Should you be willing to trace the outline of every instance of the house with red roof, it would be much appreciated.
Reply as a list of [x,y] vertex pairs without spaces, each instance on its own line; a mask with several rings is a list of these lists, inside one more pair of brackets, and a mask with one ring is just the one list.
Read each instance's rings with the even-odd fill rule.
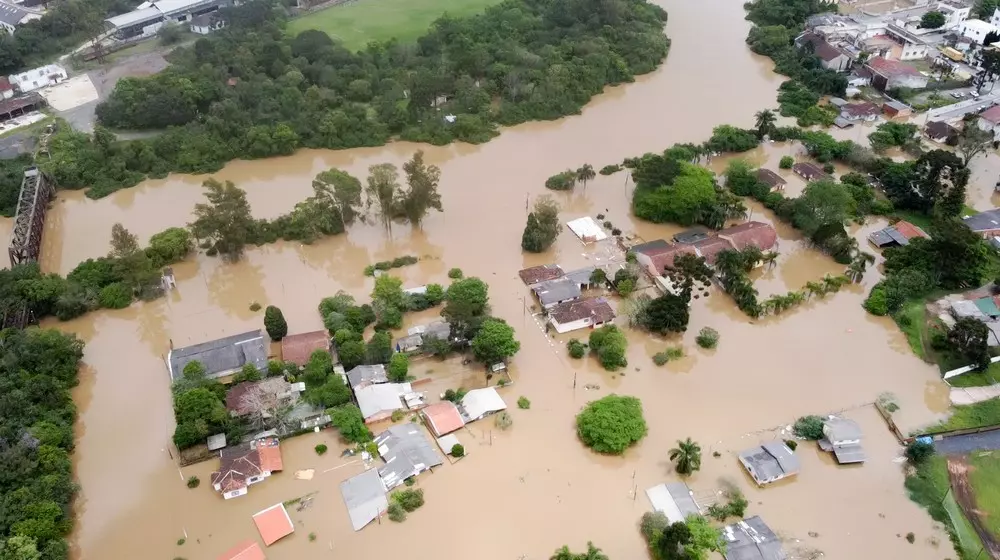
[[866,66],[872,74],[872,86],[881,91],[904,87],[912,89],[922,89],[927,87],[929,79],[913,66],[897,60],[892,60],[882,57],[874,57],[867,61]]
[[269,477],[274,473],[283,470],[283,464],[279,441],[275,436],[259,439],[243,445],[223,449],[220,454],[220,469],[211,474],[211,481],[214,489],[222,494],[227,499],[245,495],[250,485],[258,483]]
[[979,119],[977,120],[977,124],[980,129],[985,131],[990,132],[994,135],[994,140],[1000,140],[1000,105],[996,105],[979,114]]

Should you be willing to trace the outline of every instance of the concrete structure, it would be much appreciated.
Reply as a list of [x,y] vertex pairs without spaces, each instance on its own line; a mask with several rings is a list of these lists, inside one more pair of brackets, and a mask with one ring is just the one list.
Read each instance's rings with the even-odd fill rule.
[[280,503],[254,514],[252,518],[265,545],[269,546],[284,537],[294,532],[294,526],[283,504]]
[[661,484],[646,490],[646,494],[655,511],[663,513],[671,523],[683,522],[690,515],[700,515],[700,510],[689,487],[683,481],[669,484]]
[[43,16],[36,12],[27,10],[19,6],[5,2],[0,2],[0,28],[12,35],[18,27],[30,21],[39,19]]
[[207,440],[207,447],[209,451],[217,451],[225,447],[227,442],[226,433],[220,433],[209,436]]
[[220,17],[215,13],[211,13],[194,16],[190,22],[190,30],[194,33],[204,35],[223,28],[226,24],[225,20]]
[[881,57],[876,57],[867,62],[866,67],[872,74],[872,85],[880,91],[884,91],[895,88],[904,87],[914,89],[922,89],[926,87],[929,79],[913,67],[902,62],[888,59]]
[[592,243],[606,239],[608,236],[601,226],[592,218],[588,216],[567,222],[568,228],[586,244]]
[[794,164],[792,168],[793,172],[807,181],[811,181],[819,179],[832,178],[822,168],[810,162],[800,162]]
[[1000,139],[1000,105],[996,105],[986,110],[979,114],[979,118],[976,122],[979,128],[982,130],[992,133],[995,141]]
[[310,332],[286,336],[281,341],[282,360],[288,362],[292,362],[300,366],[305,366],[314,352],[318,350],[329,352],[330,348],[330,338],[328,333],[324,330]]
[[547,310],[559,304],[576,300],[581,297],[582,292],[578,284],[564,277],[561,277],[556,279],[543,282],[530,286],[533,292],[537,298],[543,309]]
[[616,315],[614,311],[604,298],[589,298],[581,300],[572,301],[556,305],[549,310],[549,322],[558,333],[563,333],[584,328],[594,328],[613,321]]
[[12,85],[7,77],[0,76],[0,97],[4,100],[10,99],[14,97],[15,93],[14,86]]
[[724,558],[728,560],[785,560],[789,557],[782,550],[781,542],[775,534],[762,520],[759,516],[754,516],[724,527],[722,533],[726,544]]
[[283,466],[279,440],[275,437],[267,437],[252,441],[249,443],[224,449],[220,454],[220,469],[211,474],[211,481],[213,488],[227,499],[245,495],[250,485],[258,483],[269,477],[275,472],[283,470]]
[[840,464],[863,463],[866,458],[865,453],[861,445],[862,433],[860,426],[853,420],[837,417],[830,417],[825,421],[823,429],[824,437],[817,442],[824,451],[832,451]]
[[418,424],[404,423],[389,428],[375,437],[374,441],[377,446],[379,454],[386,463],[378,472],[387,490],[391,490],[401,484],[408,478],[419,474],[443,463],[444,459],[434,447]]
[[759,181],[768,185],[771,191],[771,192],[782,191],[787,183],[787,181],[776,173],[768,169],[760,168],[757,172],[757,177]]
[[456,405],[449,401],[442,401],[421,409],[420,413],[432,434],[436,437],[440,438],[463,427],[465,423]]
[[260,330],[256,330],[203,343],[169,350],[167,358],[168,369],[172,380],[182,379],[184,367],[190,362],[199,361],[205,369],[205,378],[216,379],[236,373],[246,364],[253,364],[259,371],[266,371],[268,354],[265,339]]
[[11,84],[20,92],[25,93],[51,86],[59,83],[67,79],[67,71],[62,67],[55,64],[52,64],[36,68],[18,74],[14,74],[8,77]]
[[367,424],[389,419],[394,411],[407,409],[402,397],[412,392],[412,386],[408,383],[382,383],[360,387],[354,391],[358,406]]
[[883,229],[873,232],[868,239],[871,244],[880,249],[891,247],[895,247],[908,245],[911,240],[918,237],[929,239],[931,237],[920,228],[906,221],[900,221]]
[[340,483],[340,490],[349,514],[353,529],[359,531],[387,511],[388,507],[388,501],[386,495],[386,489],[377,469],[369,469]]
[[485,387],[487,388],[475,389],[468,391],[458,406],[459,411],[463,419],[466,424],[470,423],[500,411],[505,410],[507,406],[494,387]]
[[384,364],[376,364],[374,365],[360,365],[347,372],[347,377],[349,386],[356,391],[357,389],[371,385],[385,383],[389,382]]
[[990,239],[994,237],[1000,236],[1000,209],[993,209],[969,216],[963,218],[963,223],[973,231],[984,239]]
[[772,483],[784,478],[798,474],[801,465],[793,452],[787,445],[780,441],[771,441],[746,450],[739,454],[739,460],[757,484],[761,486]]
[[998,31],[998,27],[988,22],[977,19],[967,19],[958,28],[958,33],[963,36],[969,38],[977,44],[982,45],[985,38],[989,33]]

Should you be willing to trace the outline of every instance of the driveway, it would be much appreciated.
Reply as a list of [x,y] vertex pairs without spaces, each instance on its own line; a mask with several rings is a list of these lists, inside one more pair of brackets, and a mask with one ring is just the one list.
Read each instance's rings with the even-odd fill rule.
[[1000,450],[1000,428],[989,432],[952,436],[933,443],[936,452],[943,455],[963,455],[975,451]]

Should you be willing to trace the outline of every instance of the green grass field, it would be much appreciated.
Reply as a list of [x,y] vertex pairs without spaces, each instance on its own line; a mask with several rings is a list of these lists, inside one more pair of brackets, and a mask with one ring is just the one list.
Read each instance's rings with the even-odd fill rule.
[[907,477],[905,484],[911,499],[927,509],[932,518],[947,525],[963,554],[964,558],[975,559],[984,547],[972,526],[962,513],[949,488],[949,483],[946,460],[944,456],[933,456],[917,468],[916,473]]
[[992,534],[1000,536],[1000,458],[998,453],[971,453],[968,458],[970,464],[973,468],[969,473],[969,479],[974,490],[976,501],[976,508],[985,514],[982,518],[986,526]]
[[451,16],[465,16],[479,13],[489,6],[496,4],[501,0],[355,0],[347,4],[333,6],[317,12],[309,13],[289,22],[287,29],[289,33],[295,35],[305,30],[314,29],[324,31],[333,38],[341,41],[348,48],[356,51],[372,41],[382,41],[394,38],[404,42],[413,41],[425,33],[432,22],[447,12]]

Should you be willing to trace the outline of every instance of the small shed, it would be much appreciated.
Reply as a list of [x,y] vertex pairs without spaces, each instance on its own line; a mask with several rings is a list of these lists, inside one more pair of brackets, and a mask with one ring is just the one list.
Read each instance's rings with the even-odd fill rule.
[[608,235],[598,223],[592,218],[588,216],[566,222],[569,229],[586,244],[600,241],[607,239]]
[[865,451],[861,445],[862,433],[860,426],[854,421],[846,418],[836,417],[830,417],[825,421],[823,429],[824,437],[818,441],[820,448],[828,452],[833,452],[839,464],[863,463],[866,459]]
[[340,483],[340,490],[349,514],[353,529],[359,531],[371,522],[380,517],[388,508],[388,501],[386,495],[386,489],[377,469],[373,468]]
[[700,515],[700,510],[689,487],[682,482],[667,484],[660,484],[646,490],[646,494],[655,511],[663,513],[671,523],[682,522],[690,515]]
[[450,455],[455,445],[461,445],[457,435],[453,433],[436,439],[436,441],[439,447],[446,455]]
[[912,116],[913,109],[908,105],[899,101],[892,100],[885,103],[882,107],[883,114],[890,118],[897,118]]
[[800,463],[792,450],[783,442],[776,440],[745,450],[739,454],[739,460],[758,485],[762,486],[796,474],[800,471]]
[[208,437],[207,446],[209,451],[216,451],[221,449],[225,447],[227,442],[225,433],[218,433]]
[[252,516],[254,522],[258,530],[265,545],[269,546],[286,536],[294,532],[294,526],[283,504],[279,503],[257,513]]

